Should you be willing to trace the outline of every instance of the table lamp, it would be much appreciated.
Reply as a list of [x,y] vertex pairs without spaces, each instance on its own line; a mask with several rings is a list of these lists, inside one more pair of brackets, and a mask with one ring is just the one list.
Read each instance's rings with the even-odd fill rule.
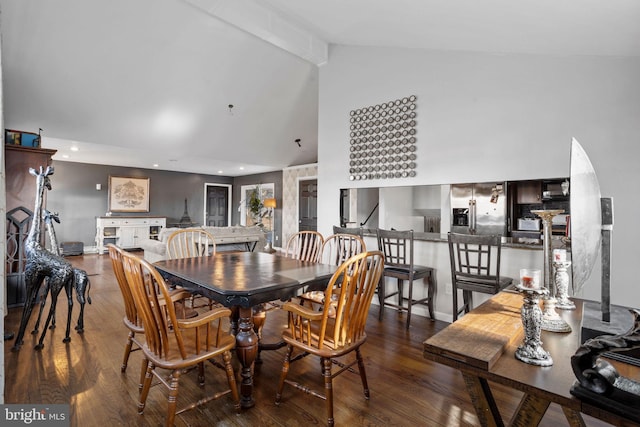
[[275,252],[272,245],[274,238],[274,216],[273,214],[276,207],[276,198],[266,198],[263,202],[263,206],[268,209],[268,214],[270,219],[271,237],[264,249],[266,252],[271,253]]

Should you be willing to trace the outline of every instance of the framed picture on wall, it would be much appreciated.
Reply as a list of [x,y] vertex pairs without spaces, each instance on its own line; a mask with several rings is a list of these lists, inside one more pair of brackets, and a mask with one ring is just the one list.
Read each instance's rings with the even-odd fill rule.
[[9,145],[13,145],[36,148],[40,148],[40,138],[39,134],[34,133],[8,129],[5,129],[5,144]]
[[150,178],[139,178],[127,177],[109,176],[109,191],[108,210],[111,212],[149,212],[150,208],[149,198]]
[[21,132],[7,129],[6,131],[5,129],[5,144],[12,145],[21,145]]

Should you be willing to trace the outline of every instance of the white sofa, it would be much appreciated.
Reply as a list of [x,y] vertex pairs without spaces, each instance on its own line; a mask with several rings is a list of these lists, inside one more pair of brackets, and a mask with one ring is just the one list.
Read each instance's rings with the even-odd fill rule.
[[[216,243],[216,249],[218,252],[231,250],[262,251],[266,244],[265,232],[260,227],[254,226],[246,227],[242,226],[220,227],[210,227],[189,227],[192,228],[200,228],[205,230],[212,234]],[[152,263],[158,261],[167,259],[166,254],[166,243],[169,236],[181,228],[163,228],[160,232],[157,240],[151,239],[146,239],[141,242],[140,246],[144,251],[144,257],[147,261]]]

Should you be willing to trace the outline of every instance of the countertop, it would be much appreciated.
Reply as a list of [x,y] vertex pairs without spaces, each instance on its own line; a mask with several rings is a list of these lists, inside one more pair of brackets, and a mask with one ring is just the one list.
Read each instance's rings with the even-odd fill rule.
[[[543,240],[525,238],[503,237],[502,240],[502,246],[508,248],[535,250],[543,250]],[[416,241],[439,242],[447,243],[448,241],[447,234],[422,232],[414,232],[414,238]],[[570,250],[570,242],[563,236],[552,236],[552,249],[565,249]],[[376,233],[375,229],[363,229],[364,236],[375,237]]]

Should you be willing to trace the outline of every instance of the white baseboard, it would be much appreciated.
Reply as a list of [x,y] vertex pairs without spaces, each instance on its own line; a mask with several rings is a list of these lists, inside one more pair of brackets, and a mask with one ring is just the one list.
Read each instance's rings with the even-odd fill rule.
[[[453,318],[452,313],[446,313],[440,312],[434,309],[434,315],[437,320],[446,322],[451,323]],[[428,308],[422,306],[416,305],[412,310],[412,316],[417,315],[429,318]],[[375,295],[373,300],[372,305],[379,307],[379,303],[377,300],[377,295]]]

